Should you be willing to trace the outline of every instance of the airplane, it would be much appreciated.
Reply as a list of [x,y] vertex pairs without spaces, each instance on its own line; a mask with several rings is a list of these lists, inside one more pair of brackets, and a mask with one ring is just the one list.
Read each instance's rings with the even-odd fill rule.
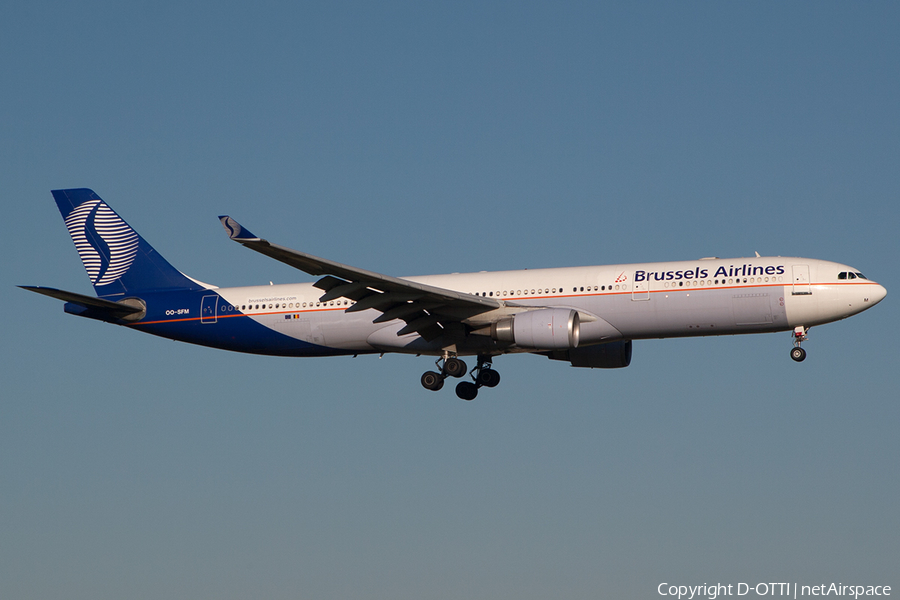
[[[464,400],[473,400],[481,387],[494,388],[501,380],[491,361],[502,354],[532,353],[586,368],[622,368],[631,364],[632,340],[792,331],[791,359],[800,363],[807,355],[802,345],[811,327],[843,319],[872,307],[886,297],[886,289],[850,266],[827,261],[792,257],[710,258],[688,261],[448,274],[399,278],[354,267],[274,244],[253,234],[230,216],[218,217],[232,241],[319,278],[311,283],[221,288],[192,279],[172,266],[93,191],[83,188],[51,191],[97,295],[92,296],[41,286],[18,287],[65,301],[65,312],[180,341],[244,353],[302,357],[397,353],[434,356],[436,368],[420,376],[423,388],[439,391],[448,377],[461,378],[455,393]],[[462,357],[475,356],[475,366],[469,370]]]

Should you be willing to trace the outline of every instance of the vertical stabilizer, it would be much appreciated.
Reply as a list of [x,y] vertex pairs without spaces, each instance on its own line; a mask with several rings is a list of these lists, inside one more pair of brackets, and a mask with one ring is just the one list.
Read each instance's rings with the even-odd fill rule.
[[78,189],[53,190],[52,193],[93,286],[98,296],[113,296],[143,291],[177,289],[203,289],[202,286],[176,269],[157,252],[95,193],[91,189],[82,188]]

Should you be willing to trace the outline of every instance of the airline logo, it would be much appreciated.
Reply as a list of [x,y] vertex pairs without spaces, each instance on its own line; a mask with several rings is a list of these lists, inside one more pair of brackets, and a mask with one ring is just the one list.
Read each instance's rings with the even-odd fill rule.
[[65,220],[65,224],[94,286],[103,286],[114,282],[127,272],[137,256],[139,237],[116,213],[100,200],[92,200],[79,205]]
[[230,217],[226,217],[221,221],[228,232],[231,239],[240,237],[240,235],[242,228],[240,224]]
[[[719,266],[712,277],[734,277],[764,275],[782,275],[786,272],[784,265],[755,266],[750,263],[739,266],[730,265],[729,267]],[[709,277],[709,269],[699,267],[695,269],[659,272],[639,270],[635,272],[635,282],[654,280],[659,281],[666,281]]]

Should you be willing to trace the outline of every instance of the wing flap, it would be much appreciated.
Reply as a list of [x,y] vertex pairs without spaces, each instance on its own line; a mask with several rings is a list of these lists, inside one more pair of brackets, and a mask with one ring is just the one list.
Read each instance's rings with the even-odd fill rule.
[[402,336],[411,333],[426,330],[438,324],[439,321],[437,316],[427,314],[408,322],[406,326],[400,329],[397,333],[398,336]]
[[355,283],[351,282],[338,285],[330,289],[323,295],[319,299],[320,302],[325,302],[343,297],[356,300],[363,298],[370,292],[366,283]]
[[401,319],[405,320],[413,315],[417,316],[423,312],[431,310],[441,305],[435,303],[417,302],[408,302],[406,303],[399,303],[392,308],[387,310],[373,320],[374,323],[382,323],[397,319]]

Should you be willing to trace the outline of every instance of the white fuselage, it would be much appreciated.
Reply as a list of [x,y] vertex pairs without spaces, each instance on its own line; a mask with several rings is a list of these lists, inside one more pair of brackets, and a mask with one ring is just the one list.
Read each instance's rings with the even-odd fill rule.
[[[860,277],[854,268],[832,262],[801,258],[761,257],[746,259],[706,259],[691,261],[470,273],[409,277],[410,281],[491,298],[510,305],[538,307],[567,307],[589,317],[582,319],[581,346],[616,340],[752,333],[789,330],[839,320],[865,310],[880,301],[887,293],[881,285]],[[404,322],[372,323],[380,313],[373,310],[345,313],[352,301],[343,298],[320,303],[323,291],[308,283],[216,289],[221,305],[216,307],[215,319],[220,320],[233,316],[248,316],[261,325],[302,341],[346,352],[398,351],[439,354],[442,349],[424,344],[416,334],[396,336]]]

